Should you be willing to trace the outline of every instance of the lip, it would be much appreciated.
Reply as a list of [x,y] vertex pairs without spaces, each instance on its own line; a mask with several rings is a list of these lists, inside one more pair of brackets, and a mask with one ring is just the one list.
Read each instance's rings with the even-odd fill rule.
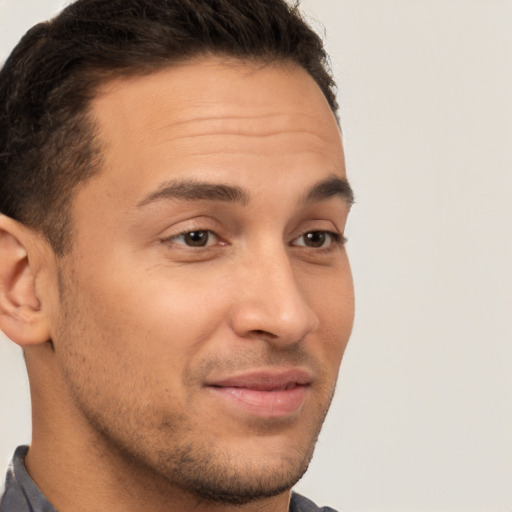
[[259,370],[222,378],[206,384],[208,390],[223,401],[225,405],[259,417],[268,418],[279,418],[297,414],[303,407],[308,391],[313,379],[310,373],[301,369],[289,369],[285,370]]

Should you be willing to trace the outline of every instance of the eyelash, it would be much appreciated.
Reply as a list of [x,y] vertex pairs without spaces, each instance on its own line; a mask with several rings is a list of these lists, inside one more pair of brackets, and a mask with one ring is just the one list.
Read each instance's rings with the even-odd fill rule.
[[[164,242],[172,243],[176,243],[175,240],[181,237],[186,237],[187,235],[198,234],[208,234],[207,243],[208,243],[210,236],[213,235],[218,239],[221,238],[211,230],[203,229],[194,229],[192,230],[187,230],[162,240]],[[193,248],[196,247],[201,249],[211,247],[207,245],[201,246],[203,245],[197,245],[177,244],[182,245]],[[220,245],[227,245],[227,243],[223,243]]]
[[305,245],[299,245],[299,247],[304,247],[321,251],[327,251],[335,249],[336,247],[340,247],[344,245],[347,241],[346,237],[336,232],[325,230],[312,230],[304,233],[295,239],[294,241],[307,236],[308,235],[320,235],[330,238],[330,242],[327,247],[323,247],[323,243],[320,247],[313,247]]
[[[347,241],[346,237],[338,233],[326,230],[310,230],[291,241],[293,242],[309,235],[321,235],[327,238],[330,238],[331,241],[327,247],[322,246],[324,242],[318,247],[312,247],[305,244],[294,245],[292,242],[291,245],[297,247],[303,247],[320,251],[327,252],[336,248],[344,245]],[[176,239],[190,235],[208,234],[205,245],[191,245],[178,243],[177,245],[182,245],[189,248],[206,249],[210,248],[211,246],[207,245],[212,234],[218,241],[220,238],[216,233],[211,230],[203,229],[195,229],[193,230],[187,230],[162,240],[163,243],[171,243],[176,244]],[[229,245],[225,242],[221,242],[220,245]],[[203,242],[200,239],[199,242]]]

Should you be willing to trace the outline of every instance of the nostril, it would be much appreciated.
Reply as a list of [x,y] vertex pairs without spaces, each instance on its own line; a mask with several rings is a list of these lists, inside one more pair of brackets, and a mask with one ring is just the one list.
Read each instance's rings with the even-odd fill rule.
[[270,338],[275,338],[279,337],[277,335],[270,332],[263,330],[258,329],[250,331],[255,335],[260,336],[264,336]]

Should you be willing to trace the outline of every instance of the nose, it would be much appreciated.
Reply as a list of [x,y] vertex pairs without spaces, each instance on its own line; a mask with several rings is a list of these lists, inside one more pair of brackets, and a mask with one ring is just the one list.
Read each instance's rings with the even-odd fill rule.
[[237,279],[240,288],[233,305],[230,317],[232,328],[238,336],[249,338],[253,337],[262,338],[276,345],[287,345],[299,342],[307,335],[318,328],[319,320],[317,315],[308,302],[307,298],[297,279],[289,258],[285,250],[270,253],[266,253],[252,259],[244,265],[241,278]]

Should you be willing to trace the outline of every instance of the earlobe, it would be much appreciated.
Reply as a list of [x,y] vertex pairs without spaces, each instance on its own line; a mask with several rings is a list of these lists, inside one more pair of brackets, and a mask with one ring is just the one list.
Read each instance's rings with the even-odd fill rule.
[[35,280],[36,274],[30,255],[30,241],[35,235],[28,231],[26,227],[4,215],[0,215],[0,329],[13,341],[21,346],[27,346],[46,342],[50,338],[48,321],[36,292]]

